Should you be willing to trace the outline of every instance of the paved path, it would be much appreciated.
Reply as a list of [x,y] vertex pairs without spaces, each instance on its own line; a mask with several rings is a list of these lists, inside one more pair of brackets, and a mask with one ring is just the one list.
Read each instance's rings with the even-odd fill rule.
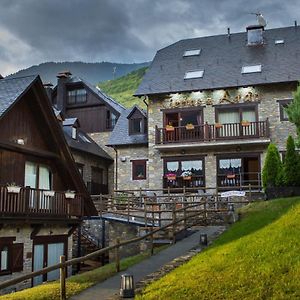
[[134,281],[138,282],[143,279],[148,275],[160,269],[164,265],[176,258],[182,256],[190,250],[198,246],[199,246],[199,241],[200,233],[206,233],[209,240],[214,234],[220,230],[220,227],[214,226],[209,226],[207,227],[203,227],[195,233],[171,246],[161,251],[155,255],[129,268],[125,271],[118,273],[112,277],[92,287],[87,289],[81,293],[71,298],[73,300],[94,300],[99,299],[104,300],[113,297],[119,293],[120,285],[120,278],[121,274],[125,273],[129,273],[134,275]]

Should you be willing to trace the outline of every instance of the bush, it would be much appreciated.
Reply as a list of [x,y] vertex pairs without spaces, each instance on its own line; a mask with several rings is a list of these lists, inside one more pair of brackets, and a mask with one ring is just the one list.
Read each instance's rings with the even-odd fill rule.
[[284,178],[282,162],[281,162],[279,153],[277,148],[276,145],[271,143],[268,147],[262,175],[263,185],[264,190],[268,187],[272,187],[279,186],[283,185],[283,178]]
[[286,186],[298,186],[299,184],[299,157],[295,149],[295,145],[294,140],[290,135],[287,140],[286,148],[287,150],[284,162],[284,181]]

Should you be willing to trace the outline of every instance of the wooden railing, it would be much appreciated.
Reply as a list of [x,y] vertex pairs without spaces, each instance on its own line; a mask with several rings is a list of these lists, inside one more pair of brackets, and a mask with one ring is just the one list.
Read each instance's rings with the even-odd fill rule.
[[[166,189],[170,188],[172,192],[174,188],[182,188],[182,192],[183,191],[183,187],[188,188],[198,188],[205,187],[205,177],[202,175],[193,175],[189,180],[185,179],[185,177],[180,176],[176,176],[176,179],[170,180],[165,176],[163,178],[163,187]],[[178,192],[178,190],[174,191],[177,192]]]
[[0,186],[0,214],[3,216],[24,216],[33,217],[45,216],[61,218],[72,217],[72,216],[81,217],[83,214],[83,196],[76,193],[74,199],[67,199],[64,192],[51,191],[29,188],[31,187],[22,188],[17,192],[9,192],[7,186]]
[[[148,240],[150,244],[150,252],[153,256],[154,243],[155,235],[162,231],[171,230],[172,242],[175,243],[177,234],[195,225],[206,224],[209,218],[218,214],[225,214],[232,213],[229,204],[245,204],[250,202],[246,200],[223,201],[216,205],[210,198],[202,196],[202,200],[196,201],[190,201],[186,198],[177,198],[177,202],[170,202],[166,203],[158,201],[160,208],[156,207],[152,200],[142,196],[142,194],[137,198],[133,199],[134,193],[128,193],[126,195],[132,197],[124,204],[127,208],[137,204],[136,200],[144,202],[142,208],[144,210],[145,216],[149,221],[146,221],[145,234],[136,238],[121,242],[117,238],[114,245],[98,250],[85,256],[64,261],[64,256],[61,257],[61,263],[50,266],[10,280],[5,281],[0,283],[0,290],[21,282],[52,271],[57,269],[61,270],[60,275],[61,299],[66,299],[66,287],[65,285],[66,267],[79,264],[87,260],[101,256],[111,251],[115,251],[115,261],[116,271],[120,272],[120,248],[145,240]],[[150,224],[155,224],[156,220],[155,214],[161,214],[167,211],[171,212],[171,218],[165,218],[166,224],[157,228]],[[114,204],[117,199],[112,200],[107,197],[100,196],[99,200],[103,209],[102,214],[108,211],[110,200]],[[165,208],[162,212],[161,210],[165,205]]]
[[241,173],[223,174],[217,174],[217,179],[218,187],[222,188],[223,187],[235,187],[251,185],[254,186],[261,188],[262,186],[261,173],[259,172],[245,172]]
[[245,123],[212,124],[207,123],[199,125],[194,125],[192,129],[190,129],[185,126],[175,127],[171,128],[158,128],[156,125],[155,142],[157,144],[179,143],[186,142],[207,142],[211,141],[243,139],[262,138],[269,138],[269,122],[267,118],[266,121],[260,121]]

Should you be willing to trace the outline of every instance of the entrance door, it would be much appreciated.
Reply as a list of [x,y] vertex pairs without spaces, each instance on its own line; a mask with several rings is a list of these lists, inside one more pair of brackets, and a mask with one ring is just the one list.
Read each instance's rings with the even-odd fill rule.
[[260,184],[260,180],[259,175],[260,177],[259,166],[259,161],[258,157],[245,157],[244,160],[244,184],[247,185],[249,184],[254,185],[258,185]]

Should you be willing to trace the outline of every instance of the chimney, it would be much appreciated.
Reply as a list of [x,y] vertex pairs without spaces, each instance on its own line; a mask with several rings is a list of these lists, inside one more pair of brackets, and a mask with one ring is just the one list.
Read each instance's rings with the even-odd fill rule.
[[264,42],[263,36],[264,26],[260,25],[251,25],[247,27],[247,45],[250,46],[255,46],[262,45]]
[[53,84],[49,82],[50,83],[44,83],[43,85],[47,95],[51,103],[52,103],[52,92]]
[[68,71],[61,71],[63,72],[59,72],[57,76],[58,79],[57,84],[57,96],[56,103],[57,109],[61,111],[63,113],[65,113],[67,99],[67,95],[66,84],[72,74]]

